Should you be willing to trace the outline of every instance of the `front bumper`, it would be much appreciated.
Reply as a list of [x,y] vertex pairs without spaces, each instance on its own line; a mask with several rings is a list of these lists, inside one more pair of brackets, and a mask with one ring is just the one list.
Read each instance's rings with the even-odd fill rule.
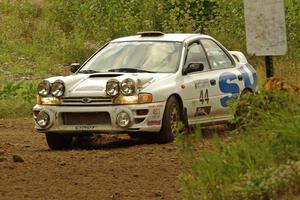
[[[49,116],[49,124],[44,128],[40,127],[35,121],[35,129],[39,132],[73,133],[107,133],[130,132],[159,132],[161,128],[163,115],[165,107],[165,102],[157,102],[157,103],[125,105],[94,106],[55,106],[35,105],[33,109],[35,117],[41,111],[46,112]],[[130,122],[129,127],[123,128],[118,125],[116,120],[117,116],[120,112],[125,112],[129,114],[130,118]],[[95,119],[98,115],[99,119]]]

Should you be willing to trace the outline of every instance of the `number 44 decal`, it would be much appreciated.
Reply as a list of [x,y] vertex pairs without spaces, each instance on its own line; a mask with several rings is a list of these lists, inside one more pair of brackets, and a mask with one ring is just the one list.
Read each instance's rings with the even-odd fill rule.
[[200,92],[199,101],[203,104],[206,102],[207,105],[209,102],[209,100],[208,89],[205,89],[205,91],[201,90]]

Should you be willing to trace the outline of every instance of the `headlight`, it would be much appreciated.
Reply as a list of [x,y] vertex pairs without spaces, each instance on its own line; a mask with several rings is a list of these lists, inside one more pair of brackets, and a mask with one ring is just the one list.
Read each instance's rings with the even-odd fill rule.
[[111,96],[115,96],[119,94],[119,82],[116,80],[109,80],[106,85],[106,91],[107,95]]
[[51,89],[51,94],[56,97],[60,97],[63,96],[63,95],[65,91],[65,89],[64,82],[59,80],[57,81],[56,81],[52,84]]
[[48,95],[49,95],[51,88],[51,83],[49,81],[45,80],[43,81],[38,84],[37,91],[40,96],[44,96],[44,97]]
[[131,95],[135,92],[135,84],[134,80],[128,78],[121,82],[120,87],[121,93],[126,96]]
[[114,103],[117,104],[137,104],[138,102],[138,97],[137,95],[131,96],[127,96],[119,95],[119,96],[115,98]]
[[37,98],[37,104],[42,105],[60,105],[61,103],[61,99],[56,97],[42,97],[38,95]]
[[119,95],[119,96],[115,98],[114,103],[117,104],[136,104],[151,103],[152,101],[152,94],[148,93],[141,93],[138,95],[127,96]]

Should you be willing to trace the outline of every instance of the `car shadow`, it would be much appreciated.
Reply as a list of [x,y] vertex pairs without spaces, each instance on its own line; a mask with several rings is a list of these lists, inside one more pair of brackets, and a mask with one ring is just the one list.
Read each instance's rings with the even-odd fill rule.
[[[95,135],[90,137],[86,136],[79,137],[75,138],[73,144],[72,149],[83,149],[87,150],[104,149],[108,149],[129,148],[135,146],[154,144],[158,144],[156,139],[155,134],[142,135],[144,137],[134,138],[130,138],[127,134],[117,135],[108,135],[104,134],[102,135]],[[215,125],[201,128],[202,137],[205,139],[211,139],[216,135],[221,138],[224,138],[228,136],[229,131],[226,125]],[[190,134],[193,134],[193,128],[190,132]]]
[[[117,134],[113,135],[109,134],[98,134],[91,136],[85,136],[75,137],[72,144],[71,148],[60,151],[79,150],[105,150],[116,149],[129,148],[137,146],[148,145],[158,144],[156,139],[155,134],[151,134],[143,135],[143,137],[136,138],[132,138],[126,134]],[[201,130],[201,134],[203,139],[209,140],[216,135],[221,138],[227,138],[230,131],[226,125],[212,125],[214,126],[202,127]],[[193,134],[197,128],[192,127],[188,133],[189,134]],[[36,150],[40,152],[42,151],[47,152],[52,150],[48,149]]]
[[139,145],[153,144],[157,144],[156,143],[154,136],[149,136],[138,138],[130,138],[129,136],[125,135],[107,135],[103,134],[105,135],[84,136],[75,138],[72,145],[72,149],[82,149],[86,150],[105,149],[112,149],[123,148],[127,148]]

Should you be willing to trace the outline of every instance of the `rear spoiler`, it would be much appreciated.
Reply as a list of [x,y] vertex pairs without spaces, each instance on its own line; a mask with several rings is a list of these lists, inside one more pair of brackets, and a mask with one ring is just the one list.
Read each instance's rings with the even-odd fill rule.
[[234,58],[237,62],[245,64],[249,62],[247,60],[246,58],[242,52],[236,51],[229,51],[229,52]]

